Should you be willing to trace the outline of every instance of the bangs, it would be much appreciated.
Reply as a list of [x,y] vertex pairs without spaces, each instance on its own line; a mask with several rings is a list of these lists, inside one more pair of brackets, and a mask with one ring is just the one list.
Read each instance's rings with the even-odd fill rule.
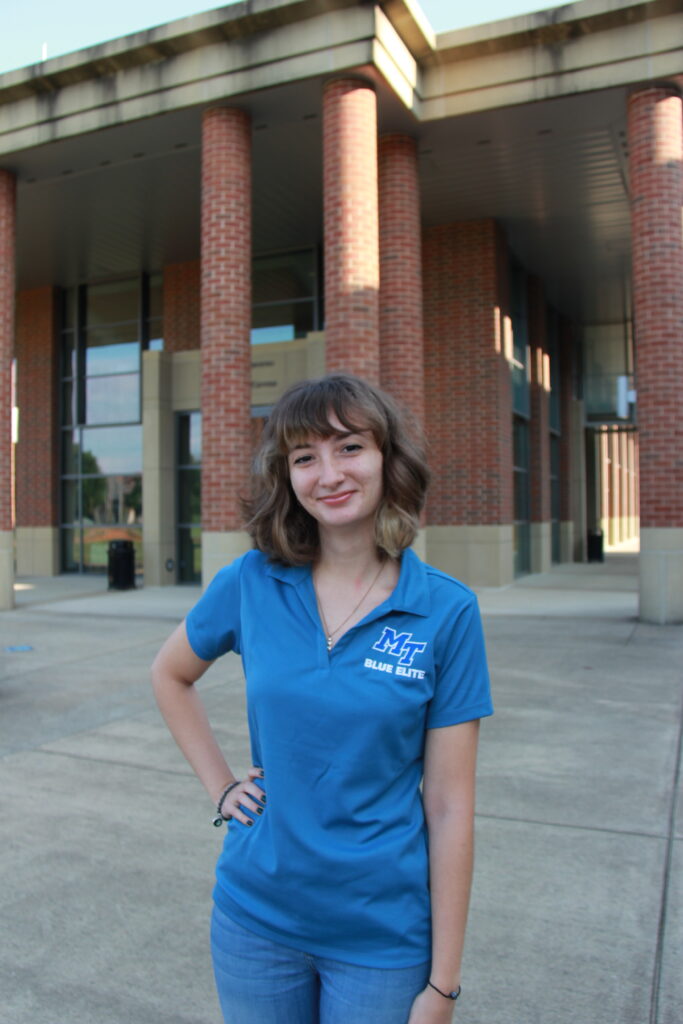
[[304,382],[289,395],[272,417],[271,426],[278,449],[282,455],[288,454],[294,447],[303,443],[310,437],[327,438],[336,432],[329,420],[333,414],[347,431],[354,433],[370,430],[379,448],[383,448],[388,431],[386,419],[370,394],[364,395],[361,390],[349,385],[348,379],[333,378]]

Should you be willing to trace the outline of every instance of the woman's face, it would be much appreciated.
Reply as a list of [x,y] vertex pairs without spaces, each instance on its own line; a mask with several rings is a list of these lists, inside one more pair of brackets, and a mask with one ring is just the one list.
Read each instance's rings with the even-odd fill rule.
[[382,498],[383,488],[383,456],[370,430],[350,433],[332,413],[329,420],[333,433],[327,438],[311,436],[287,454],[291,485],[299,502],[319,524],[320,530],[358,529],[362,524],[374,529],[374,517]]

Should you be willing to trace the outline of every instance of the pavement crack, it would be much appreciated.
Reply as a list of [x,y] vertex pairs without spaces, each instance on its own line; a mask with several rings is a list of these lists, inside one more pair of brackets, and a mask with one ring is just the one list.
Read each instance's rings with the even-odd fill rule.
[[477,819],[505,822],[536,826],[546,828],[563,829],[578,832],[587,832],[624,837],[643,838],[664,841],[670,838],[666,833],[604,827],[599,826],[556,821],[547,821],[536,819],[476,812]]
[[678,790],[681,777],[681,762],[683,754],[683,693],[682,691],[679,712],[679,726],[668,820],[668,833],[663,874],[659,917],[651,994],[649,1024],[659,1024],[659,1003],[662,974],[664,945],[666,935],[667,911],[676,829],[676,815]]
[[149,773],[190,778],[195,777],[190,769],[186,770],[169,768],[162,768],[139,763],[114,759],[99,757],[52,749],[48,747],[39,747],[34,749],[33,753],[41,753],[67,759],[127,768],[137,771],[144,771]]

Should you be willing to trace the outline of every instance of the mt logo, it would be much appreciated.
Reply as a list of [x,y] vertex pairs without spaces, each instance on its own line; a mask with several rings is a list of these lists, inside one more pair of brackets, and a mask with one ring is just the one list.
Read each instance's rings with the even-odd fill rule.
[[390,627],[385,626],[379,639],[373,644],[372,649],[386,655],[397,657],[399,666],[411,666],[416,654],[423,652],[427,648],[427,643],[413,640],[413,634],[408,632],[397,632]]

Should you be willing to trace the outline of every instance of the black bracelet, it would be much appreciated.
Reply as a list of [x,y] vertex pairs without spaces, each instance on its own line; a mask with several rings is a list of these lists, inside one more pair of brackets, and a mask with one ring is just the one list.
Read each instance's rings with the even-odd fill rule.
[[450,993],[447,993],[443,991],[436,986],[429,980],[427,984],[445,998],[454,1001],[460,996],[461,992],[461,985],[458,985],[458,989]]
[[225,816],[222,812],[222,807],[225,799],[229,792],[239,784],[240,780],[236,780],[230,784],[224,789],[219,798],[216,805],[216,813],[212,820],[213,825],[216,827],[220,827],[223,823],[223,822],[230,821],[232,816]]

